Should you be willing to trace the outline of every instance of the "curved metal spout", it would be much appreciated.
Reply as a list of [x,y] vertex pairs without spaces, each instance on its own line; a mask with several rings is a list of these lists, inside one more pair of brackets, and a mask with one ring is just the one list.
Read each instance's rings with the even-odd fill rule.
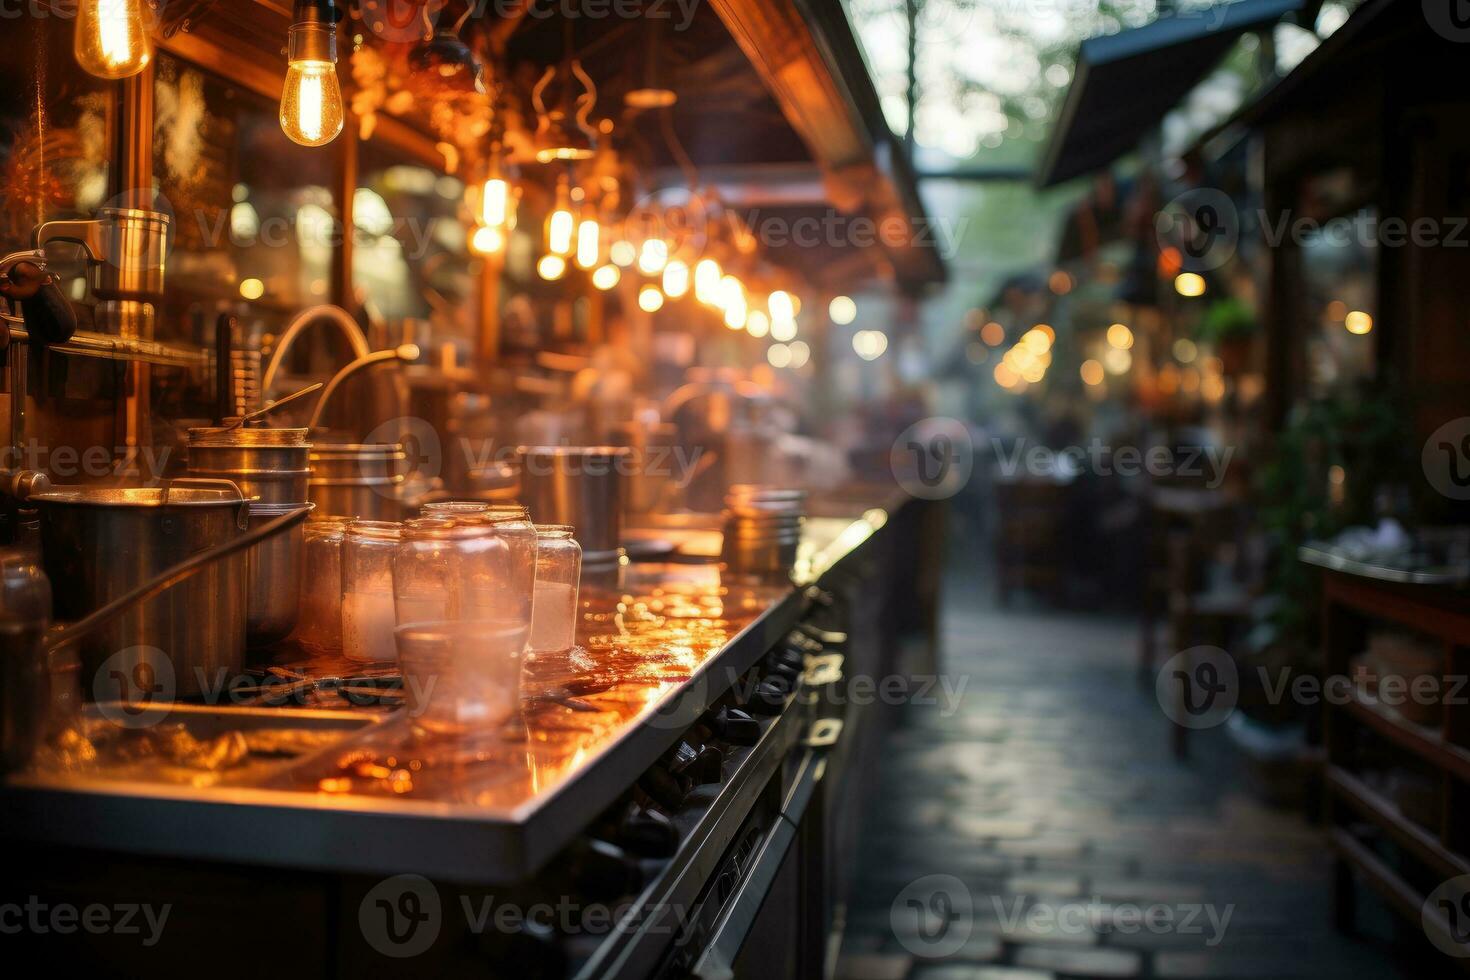
[[420,350],[416,345],[406,344],[396,348],[376,352],[360,357],[340,370],[329,382],[319,398],[308,423],[308,430],[314,430],[318,428],[321,418],[330,399],[344,381],[363,370],[376,364],[392,361],[411,362],[419,358]]
[[261,394],[263,398],[268,396],[282,361],[302,331],[320,319],[335,323],[340,329],[351,347],[354,359],[360,359],[371,353],[363,330],[347,310],[331,304],[324,304],[305,309],[289,323],[278,340],[262,379]]

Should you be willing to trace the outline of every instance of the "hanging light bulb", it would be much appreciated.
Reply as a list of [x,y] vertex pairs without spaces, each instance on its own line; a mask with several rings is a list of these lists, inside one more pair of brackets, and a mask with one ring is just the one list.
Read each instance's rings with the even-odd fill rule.
[[649,238],[644,242],[638,258],[638,268],[644,274],[650,276],[659,274],[664,268],[668,260],[668,244],[661,239],[657,238]]
[[546,251],[552,255],[567,256],[572,253],[576,221],[572,209],[568,179],[564,174],[558,181],[554,208],[546,220],[545,229],[545,241]]
[[721,294],[721,301],[725,314],[724,321],[727,327],[733,330],[741,330],[745,328],[748,317],[748,311],[744,287],[734,275],[726,275],[722,281]]
[[707,258],[697,262],[694,271],[694,285],[696,299],[707,305],[718,306],[723,273],[717,260]]
[[758,309],[749,311],[747,319],[746,330],[753,338],[764,338],[770,331],[770,319],[765,313]]
[[581,268],[590,269],[597,266],[601,255],[600,240],[600,227],[598,221],[594,218],[587,218],[578,223],[577,230],[576,264]]
[[566,261],[563,257],[552,254],[548,254],[541,257],[537,264],[537,271],[541,278],[551,281],[559,279],[563,276],[566,270]]
[[637,250],[633,243],[625,239],[620,239],[611,245],[609,251],[609,258],[614,265],[625,268],[633,265],[637,259]]
[[498,228],[488,227],[478,227],[472,235],[470,243],[472,251],[480,255],[489,255],[496,254],[504,249],[506,242],[505,236]]
[[670,299],[677,299],[682,297],[689,291],[689,266],[680,259],[673,259],[668,262],[663,271],[663,291]]
[[621,272],[616,265],[609,264],[597,268],[592,275],[592,283],[597,289],[605,291],[611,289],[617,285],[621,277]]
[[640,308],[646,312],[652,313],[658,311],[664,304],[664,296],[657,286],[646,284],[640,290],[638,300]]
[[289,35],[289,65],[280,105],[280,123],[287,137],[296,143],[307,146],[321,146],[334,140],[344,127],[344,113],[342,95],[336,71],[336,12],[334,0],[297,0]]
[[80,66],[91,75],[106,79],[122,79],[142,72],[152,60],[152,46],[144,19],[143,0],[81,0],[77,8],[74,42],[74,52]]
[[775,290],[769,296],[767,305],[771,321],[780,322],[794,321],[796,313],[795,306],[791,294],[781,290]]

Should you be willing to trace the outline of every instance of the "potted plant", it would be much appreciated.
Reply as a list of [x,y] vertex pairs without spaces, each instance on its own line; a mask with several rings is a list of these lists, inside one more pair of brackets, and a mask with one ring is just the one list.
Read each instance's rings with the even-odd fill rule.
[[1226,296],[1212,302],[1200,319],[1196,332],[1196,340],[1212,345],[1221,359],[1226,374],[1238,374],[1249,368],[1252,337],[1258,332],[1258,322],[1254,312],[1248,304],[1236,297]]

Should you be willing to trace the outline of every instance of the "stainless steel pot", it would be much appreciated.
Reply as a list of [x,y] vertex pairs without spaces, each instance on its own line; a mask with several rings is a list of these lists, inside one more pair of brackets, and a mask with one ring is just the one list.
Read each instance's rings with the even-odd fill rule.
[[617,551],[621,544],[624,481],[630,465],[630,450],[624,447],[522,446],[517,451],[521,464],[521,500],[536,523],[570,525],[576,528],[577,539],[584,549],[584,565],[590,556]]
[[238,426],[233,428],[218,427],[192,428],[188,434],[188,468],[190,473],[202,477],[227,479],[236,483],[247,498],[256,498],[261,505],[299,505],[307,501],[311,446],[307,439],[308,429]]
[[398,520],[403,514],[402,490],[405,479],[403,471],[407,456],[400,444],[318,444],[310,452],[309,498],[317,506],[317,517],[340,517],[368,520]]
[[[58,487],[30,498],[41,508],[44,566],[54,586],[57,618],[75,621],[190,556],[233,539],[248,529],[249,503],[236,485],[224,480],[181,479],[157,488]],[[238,674],[244,664],[247,557],[242,553],[215,562],[194,577],[133,608],[80,641],[84,691],[93,691],[99,670],[130,676],[141,665],[155,666],[157,648],[171,663],[173,678],[156,678],[164,694],[195,695],[218,680]]]
[[[286,638],[294,630],[299,617],[305,549],[305,524],[301,523],[283,533],[279,533],[247,551],[247,608],[246,631],[247,645],[253,648],[270,646]],[[295,509],[302,504],[256,504],[250,507],[249,525],[252,529]]]

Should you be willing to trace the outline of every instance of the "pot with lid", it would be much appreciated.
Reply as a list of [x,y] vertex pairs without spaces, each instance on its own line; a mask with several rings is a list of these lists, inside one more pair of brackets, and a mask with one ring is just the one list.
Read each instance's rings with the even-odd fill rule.
[[309,497],[317,507],[317,515],[368,520],[396,520],[402,516],[402,490],[407,455],[401,444],[317,444],[310,451]]
[[[54,586],[57,618],[76,621],[181,561],[242,534],[249,526],[249,502],[236,485],[226,480],[178,479],[159,487],[125,488],[62,486],[30,498],[41,511],[44,568]],[[79,641],[84,691],[94,690],[97,682],[122,677],[136,683],[149,669],[150,696],[160,699],[198,694],[218,680],[238,674],[244,664],[247,554],[241,553],[219,560],[175,587],[133,607]],[[173,676],[157,676],[160,661],[167,662]]]

